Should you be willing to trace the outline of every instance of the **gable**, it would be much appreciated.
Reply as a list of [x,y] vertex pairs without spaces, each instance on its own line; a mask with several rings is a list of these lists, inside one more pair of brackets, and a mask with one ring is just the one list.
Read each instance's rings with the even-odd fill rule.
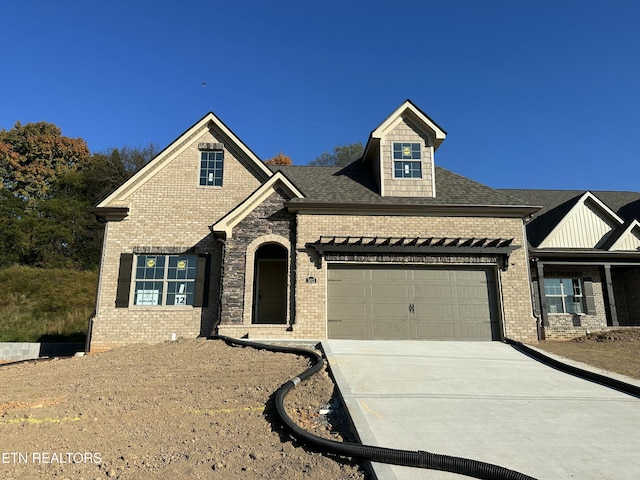
[[600,248],[615,229],[623,223],[622,219],[590,192],[587,191],[574,205],[558,223],[544,240],[540,243],[539,248]]
[[377,182],[380,195],[384,197],[411,197],[432,198],[436,196],[434,152],[446,137],[446,133],[432,120],[411,102],[407,100],[372,132],[365,148],[363,162],[369,165]]
[[[134,195],[148,183],[166,183],[167,179],[160,179],[164,170],[171,170],[171,165],[180,164],[178,171],[165,172],[164,176],[174,176],[176,188],[180,186],[183,180],[190,190],[192,179],[197,186],[200,173],[200,151],[211,147],[223,149],[225,166],[230,166],[222,174],[228,178],[228,183],[236,182],[238,175],[251,177],[260,184],[272,175],[268,167],[227,127],[212,113],[208,113],[161,152],[131,178],[98,204],[97,209],[113,207],[126,207],[130,205]],[[146,189],[153,190],[153,186]]]
[[211,231],[221,238],[231,238],[234,227],[244,219],[268,198],[274,193],[279,193],[284,196],[287,201],[293,198],[303,198],[302,194],[281,172],[277,172],[265,183],[230,212],[210,227]]
[[640,222],[637,220],[633,220],[621,233],[619,237],[615,240],[609,249],[611,251],[640,251]]

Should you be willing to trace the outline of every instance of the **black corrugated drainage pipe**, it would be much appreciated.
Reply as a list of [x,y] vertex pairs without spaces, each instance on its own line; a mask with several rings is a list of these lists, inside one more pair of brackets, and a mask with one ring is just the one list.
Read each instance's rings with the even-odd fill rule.
[[291,434],[308,445],[327,453],[342,456],[353,457],[374,462],[445,471],[486,480],[536,480],[535,478],[503,467],[475,460],[432,453],[424,451],[410,451],[329,440],[312,434],[299,427],[288,415],[284,406],[284,398],[291,389],[322,369],[324,362],[321,356],[313,351],[301,348],[270,345],[231,338],[224,336],[216,335],[208,338],[222,340],[229,344],[244,346],[276,352],[296,354],[310,358],[313,365],[296,377],[283,384],[275,393],[275,404],[278,415]]
[[518,341],[506,338],[505,342],[522,353],[546,365],[568,374],[608,387],[637,398],[640,398],[640,387],[635,385],[631,384],[593,372],[569,365],[554,359]]

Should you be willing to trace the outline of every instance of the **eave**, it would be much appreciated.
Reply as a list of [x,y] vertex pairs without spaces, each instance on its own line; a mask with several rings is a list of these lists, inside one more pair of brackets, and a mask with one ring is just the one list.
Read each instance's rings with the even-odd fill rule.
[[640,252],[620,251],[606,251],[598,249],[534,249],[530,249],[530,259],[534,262],[542,262],[546,264],[613,264],[611,263],[636,265],[640,264]]
[[423,215],[427,214],[438,215],[463,216],[498,217],[524,218],[538,211],[540,207],[534,206],[504,205],[469,205],[447,204],[395,204],[391,203],[377,204],[335,203],[290,201],[283,204],[291,212],[297,212],[311,214],[329,214],[346,215],[350,214],[363,215]]
[[94,214],[98,219],[105,221],[120,221],[127,217],[129,213],[129,207],[90,207],[89,212]]

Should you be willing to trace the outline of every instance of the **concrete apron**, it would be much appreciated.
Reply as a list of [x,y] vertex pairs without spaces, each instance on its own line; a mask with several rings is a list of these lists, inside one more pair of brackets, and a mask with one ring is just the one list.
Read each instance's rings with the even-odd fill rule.
[[[501,342],[373,341],[328,340],[322,342],[330,367],[362,443],[400,449],[419,450],[480,460],[512,469],[542,480],[574,479],[589,480],[637,480],[640,476],[640,400],[599,385],[562,373],[533,360]],[[468,478],[445,472],[371,463],[378,480],[449,479]]]

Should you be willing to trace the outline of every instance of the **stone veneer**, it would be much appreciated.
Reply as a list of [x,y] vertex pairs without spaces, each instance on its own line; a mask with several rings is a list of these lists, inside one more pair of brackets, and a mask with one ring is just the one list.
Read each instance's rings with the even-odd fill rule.
[[[225,327],[236,324],[251,325],[251,313],[253,309],[253,288],[254,256],[256,251],[260,246],[270,243],[276,243],[286,248],[289,258],[289,266],[295,258],[295,254],[290,247],[295,244],[295,216],[284,209],[283,202],[289,199],[280,191],[273,193],[259,206],[233,228],[232,237],[226,240],[225,248],[221,302],[221,325],[218,331],[222,334],[230,331]],[[289,304],[293,301],[295,286],[289,282]],[[255,328],[264,327],[264,325],[256,325]],[[289,312],[288,312],[287,325],[289,322]]]

